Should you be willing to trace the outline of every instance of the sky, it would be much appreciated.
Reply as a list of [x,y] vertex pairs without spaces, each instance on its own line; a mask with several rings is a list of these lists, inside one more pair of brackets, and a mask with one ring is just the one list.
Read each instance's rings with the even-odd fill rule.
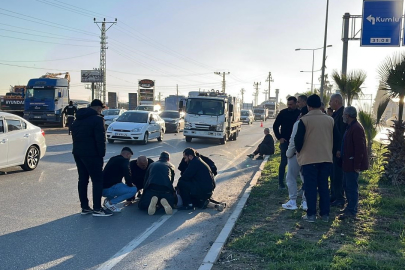
[[[80,80],[80,70],[87,70],[99,67],[100,59],[100,31],[93,19],[118,22],[107,31],[108,42],[107,59],[107,92],[118,92],[120,101],[128,101],[128,93],[136,92],[139,79],[153,79],[156,84],[156,95],[160,92],[163,97],[176,93],[176,84],[180,94],[187,95],[188,91],[221,89],[222,77],[213,72],[231,72],[226,77],[226,93],[240,96],[240,89],[245,88],[244,102],[253,102],[254,82],[259,82],[259,103],[265,100],[264,90],[268,88],[267,76],[270,71],[274,80],[271,84],[270,95],[275,96],[275,88],[280,90],[279,99],[284,100],[287,95],[308,91],[311,86],[311,73],[302,71],[312,71],[312,51],[295,51],[296,48],[318,48],[323,46],[326,8],[326,0],[287,0],[283,1],[267,0],[192,0],[146,0],[85,1],[69,0],[18,0],[4,2],[0,8],[1,23],[0,28],[0,94],[7,93],[11,85],[25,85],[29,79],[39,77],[47,72],[71,72],[71,98],[89,100],[91,93]],[[362,14],[362,0],[330,0],[327,44],[333,46],[327,49],[326,74],[336,70],[340,72],[342,63],[342,17],[346,11],[356,16]],[[402,48],[372,48],[360,47],[360,41],[349,41],[348,71],[362,68],[368,75],[362,92],[375,96],[378,86],[377,68],[385,58]],[[322,49],[315,52],[315,71],[322,67]],[[315,72],[314,87],[319,87],[320,72]]]

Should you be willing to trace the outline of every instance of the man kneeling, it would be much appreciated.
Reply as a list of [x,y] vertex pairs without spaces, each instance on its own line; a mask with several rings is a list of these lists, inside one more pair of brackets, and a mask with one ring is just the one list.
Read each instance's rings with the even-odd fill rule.
[[102,195],[107,198],[104,201],[104,206],[108,209],[113,212],[120,212],[121,210],[116,204],[134,196],[137,191],[137,187],[130,187],[123,183],[122,184],[122,179],[124,176],[126,182],[131,180],[131,175],[129,165],[129,161],[133,154],[132,150],[128,147],[124,147],[122,150],[120,155],[115,156],[110,159],[104,169],[103,174],[103,188]]
[[170,163],[170,156],[168,152],[161,152],[158,162],[153,162],[149,167],[146,172],[145,177],[144,190],[141,198],[138,204],[139,209],[144,210],[148,209],[148,214],[151,215],[155,214],[157,207],[162,206],[164,207],[166,214],[172,214],[173,210],[172,209],[177,203],[177,196],[173,187],[174,176],[175,174],[175,169],[174,165]]

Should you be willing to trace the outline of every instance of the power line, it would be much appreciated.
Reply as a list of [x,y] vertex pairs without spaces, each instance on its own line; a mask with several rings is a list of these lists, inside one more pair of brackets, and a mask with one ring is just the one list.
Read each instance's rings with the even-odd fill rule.
[[33,34],[24,32],[16,31],[0,28],[0,30],[5,31],[16,33],[27,35],[29,35],[39,37],[43,37],[55,39],[65,39],[74,41],[89,42],[99,42],[95,40],[81,39],[73,39],[69,37],[60,38],[52,36],[48,36]]
[[93,53],[77,56],[66,58],[57,59],[47,60],[41,60],[25,61],[27,60],[19,61],[2,60],[0,60],[0,61],[7,62],[47,62],[56,61],[67,60],[77,58],[79,58],[95,54],[100,53],[98,52],[93,52]]
[[2,35],[0,35],[0,37],[2,37],[14,39],[29,41],[33,42],[44,43],[60,45],[72,46],[87,47],[99,47],[97,46],[83,45],[67,44],[62,43],[58,43],[43,41],[34,40],[21,38],[14,37]]
[[[18,65],[12,64],[0,63],[0,65],[9,66],[24,68],[36,69],[47,70],[62,71],[66,72],[66,70],[55,69],[45,68],[41,68],[25,66]],[[68,70],[68,72],[82,72],[79,70]]]

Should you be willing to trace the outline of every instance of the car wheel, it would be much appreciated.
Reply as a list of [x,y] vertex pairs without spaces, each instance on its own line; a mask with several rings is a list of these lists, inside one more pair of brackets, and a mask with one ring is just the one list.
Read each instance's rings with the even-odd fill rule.
[[142,142],[143,145],[146,145],[148,142],[148,133],[145,133],[144,138]]
[[163,141],[163,134],[164,134],[163,130],[161,130],[160,135],[157,139],[159,142]]
[[113,144],[115,140],[111,139],[108,139],[108,143],[109,143]]
[[34,170],[38,165],[40,157],[40,152],[37,146],[30,146],[28,150],[25,158],[24,163],[21,167],[23,170],[28,171]]
[[192,137],[186,136],[186,142],[191,142],[192,141]]

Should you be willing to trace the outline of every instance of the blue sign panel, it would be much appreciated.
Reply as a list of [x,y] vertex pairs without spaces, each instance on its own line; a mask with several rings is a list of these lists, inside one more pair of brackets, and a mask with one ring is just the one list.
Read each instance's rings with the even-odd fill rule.
[[368,0],[364,1],[363,8],[362,29],[361,46],[380,47],[387,47],[400,46],[400,40],[403,9],[403,0],[380,0],[378,1]]

